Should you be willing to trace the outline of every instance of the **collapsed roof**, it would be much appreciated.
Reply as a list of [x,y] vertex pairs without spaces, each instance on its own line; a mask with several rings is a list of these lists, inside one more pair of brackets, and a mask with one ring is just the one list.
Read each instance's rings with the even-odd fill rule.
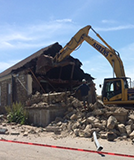
[[9,74],[15,74],[23,70],[28,70],[28,73],[32,75],[35,79],[35,76],[43,87],[45,91],[48,89],[48,91],[53,90],[59,90],[59,88],[63,90],[78,86],[81,82],[84,77],[89,82],[93,80],[94,78],[89,75],[91,74],[84,73],[84,71],[80,68],[82,64],[79,60],[74,58],[71,56],[70,56],[60,63],[53,65],[52,61],[54,57],[62,48],[62,46],[57,42],[47,47],[43,48],[30,56],[11,67],[4,71],[5,72],[0,73],[0,78]]
[[62,48],[58,43],[55,43],[53,44],[41,49],[41,50],[38,51],[28,57],[14,65],[1,73],[0,74],[0,78],[9,74],[14,73],[14,72],[19,70],[20,69],[25,67],[31,63],[32,61],[36,61],[38,57],[44,54],[50,55],[48,54],[51,54],[52,55],[56,53]]

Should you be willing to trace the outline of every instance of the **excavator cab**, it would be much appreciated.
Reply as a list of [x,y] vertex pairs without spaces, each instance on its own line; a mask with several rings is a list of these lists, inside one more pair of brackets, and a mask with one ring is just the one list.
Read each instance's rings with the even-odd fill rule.
[[124,104],[125,101],[128,101],[128,94],[127,92],[129,87],[127,78],[107,78],[109,79],[104,79],[104,82],[102,92],[102,99],[105,104]]

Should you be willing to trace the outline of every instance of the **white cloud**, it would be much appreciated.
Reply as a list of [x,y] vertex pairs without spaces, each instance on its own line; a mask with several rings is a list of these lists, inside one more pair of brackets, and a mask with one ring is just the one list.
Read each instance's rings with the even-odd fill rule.
[[[24,26],[5,25],[5,28],[4,26],[0,26],[1,30],[0,37],[0,49],[6,49],[4,50],[11,49],[18,49],[26,47],[26,48],[29,47],[29,48],[39,46],[39,47],[44,46],[45,43],[50,44],[52,44],[55,40],[56,42],[56,38],[58,39],[60,35],[62,35],[64,31],[64,35],[68,33],[74,27],[75,29],[75,24],[74,26],[71,19],[61,19],[53,21],[47,22],[41,22],[40,24],[28,25],[24,27]],[[65,30],[69,29],[68,30],[68,31]]]
[[[4,40],[10,41],[17,40],[21,40],[28,41],[32,39],[29,37],[24,36],[23,33],[18,33],[14,31],[14,33],[12,33],[9,35],[5,35],[3,39]],[[2,39],[1,38],[1,40],[2,40]]]
[[0,43],[0,49],[3,48],[8,48],[6,47],[10,48],[13,48],[14,46],[8,42],[4,41],[3,41],[1,42]]
[[113,20],[102,20],[102,23],[109,24],[113,24],[118,22],[114,20]]
[[98,28],[94,28],[98,31],[115,31],[119,30],[132,29],[134,28],[134,25],[130,25],[132,24],[128,25],[121,25],[113,27],[102,28],[96,27]]
[[[0,26],[1,30],[0,37],[0,49],[7,50],[12,49],[31,48],[40,47],[44,47],[45,44],[48,45],[58,41],[58,42],[62,43],[62,42],[66,44],[66,39],[63,37],[70,37],[69,34],[72,33],[72,36],[77,31],[80,26],[77,25],[73,23],[72,19],[59,19],[57,20],[56,20],[48,22],[41,22],[37,24],[24,26],[20,26],[10,25]],[[129,29],[134,28],[134,25],[124,25],[126,26],[121,26],[106,28],[96,28],[97,31],[113,31],[125,29]],[[108,23],[108,21],[107,20],[103,20],[103,23]]]
[[58,19],[60,20],[56,20],[56,22],[61,22],[59,23],[64,22],[72,22],[72,19]]

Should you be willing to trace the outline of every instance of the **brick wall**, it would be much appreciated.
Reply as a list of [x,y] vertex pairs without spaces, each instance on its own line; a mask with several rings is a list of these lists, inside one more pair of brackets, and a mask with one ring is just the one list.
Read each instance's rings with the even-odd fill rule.
[[20,103],[25,104],[26,101],[28,97],[27,88],[27,74],[25,74],[25,71],[23,71],[13,76],[12,75],[8,76],[7,76],[4,78],[0,78],[0,86],[1,90],[0,101],[1,101],[0,106],[0,114],[3,113],[5,113],[5,111],[4,107],[10,105],[12,105],[13,102],[22,102]]
[[28,96],[27,91],[27,74],[26,76],[25,71],[21,71],[23,72],[19,72],[18,76],[15,77],[14,88],[15,86],[14,96],[15,94],[14,101],[20,102],[24,104],[25,104],[25,100],[26,101]]
[[12,88],[11,90],[12,86],[12,78],[13,77],[10,76],[6,77],[7,78],[1,80],[0,83],[1,92],[0,101],[1,101],[0,104],[0,111],[1,113],[5,112],[4,106],[10,105],[12,102]]

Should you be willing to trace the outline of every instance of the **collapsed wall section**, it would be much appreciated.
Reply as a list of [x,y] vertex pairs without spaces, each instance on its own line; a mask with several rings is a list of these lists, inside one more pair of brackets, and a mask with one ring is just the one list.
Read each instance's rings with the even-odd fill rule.
[[85,73],[84,72],[81,68],[82,63],[77,59],[76,59],[71,56],[70,56],[61,62],[62,63],[54,64],[52,62],[54,57],[62,48],[62,46],[57,43],[55,43],[51,45],[40,50],[23,60],[1,73],[0,74],[0,85],[1,89],[0,102],[0,106],[3,107],[9,105],[10,105],[14,102],[21,102],[24,104],[27,98],[31,95],[36,93],[37,91],[41,93],[58,92],[65,91],[69,91],[67,90],[74,92],[76,88],[80,85],[83,78],[87,80],[88,83],[92,82],[94,78],[89,74]]

